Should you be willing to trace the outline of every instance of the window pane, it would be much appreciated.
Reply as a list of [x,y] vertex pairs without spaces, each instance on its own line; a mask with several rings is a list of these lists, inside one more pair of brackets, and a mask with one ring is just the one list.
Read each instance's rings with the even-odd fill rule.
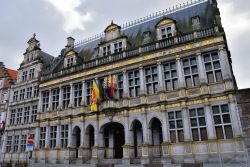
[[197,122],[196,117],[195,119],[191,119],[191,125],[192,127],[196,127],[197,126]]
[[177,89],[178,87],[178,80],[176,79],[174,80],[173,81],[173,89]]
[[232,127],[230,125],[228,126],[223,127],[225,128],[225,135],[227,139],[232,139],[233,137]]
[[193,141],[199,141],[199,136],[198,129],[193,129],[192,131],[193,137]]
[[196,112],[195,109],[191,109],[190,112],[190,117],[192,117],[196,116]]
[[194,81],[194,86],[200,85],[199,77],[200,76],[196,75],[194,77],[193,75]]
[[175,129],[175,122],[174,121],[170,121],[169,123],[170,125],[170,129]]
[[213,63],[214,69],[219,69],[220,67],[220,63],[221,62],[217,61]]
[[184,134],[183,130],[179,130],[178,133],[178,138],[179,142],[184,142]]
[[206,54],[205,56],[204,54],[204,61],[206,62],[210,61],[210,55]]
[[220,116],[214,116],[214,123],[217,124],[221,124],[221,120]]
[[169,118],[170,119],[174,119],[174,114],[175,113],[171,112],[169,114],[168,112]]
[[204,116],[204,109],[202,108],[198,108],[198,115],[200,116]]
[[175,131],[171,131],[170,134],[171,143],[176,143],[176,132]]
[[176,114],[176,118],[182,118],[181,111],[177,111]]
[[186,86],[188,87],[192,87],[192,83],[190,75],[189,77],[184,78],[186,79]]
[[222,113],[225,113],[229,112],[228,105],[222,105],[221,108]]
[[192,73],[198,73],[198,69],[197,66],[193,66],[192,69]]
[[202,126],[206,126],[205,118],[199,118],[199,125]]
[[215,74],[217,83],[218,82],[222,82],[223,80],[222,76],[222,72],[220,71],[216,71]]
[[190,68],[188,67],[186,68],[184,68],[184,74],[186,75],[190,74]]
[[213,114],[217,114],[220,113],[219,106],[213,106],[213,108],[212,106]]
[[177,128],[183,128],[183,125],[182,120],[178,120],[180,121],[177,121]]
[[197,63],[196,62],[196,58],[192,58],[190,59],[191,65],[196,65]]
[[207,132],[206,128],[202,128],[200,129],[201,137],[202,142],[203,141],[208,139],[207,136]]
[[212,66],[211,63],[206,63],[205,66],[206,71],[208,71],[212,70]]
[[216,131],[217,140],[218,139],[224,139],[224,137],[222,127],[215,127]]
[[230,116],[229,114],[225,114],[227,115],[223,115],[223,123],[231,123]]

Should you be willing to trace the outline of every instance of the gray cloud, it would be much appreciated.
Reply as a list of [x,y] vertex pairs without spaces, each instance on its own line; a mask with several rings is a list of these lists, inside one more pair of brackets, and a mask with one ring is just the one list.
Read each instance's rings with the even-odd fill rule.
[[[22,55],[28,45],[26,43],[35,31],[37,33],[37,37],[41,42],[41,46],[44,51],[56,56],[59,54],[61,49],[65,46],[68,35],[73,36],[77,41],[93,35],[102,32],[105,28],[113,19],[116,23],[121,24],[145,16],[151,13],[171,7],[174,5],[186,2],[186,0],[129,0],[125,1],[109,0],[102,1],[98,0],[81,0],[82,3],[74,9],[80,15],[84,15],[87,13],[91,13],[92,20],[89,22],[83,22],[85,29],[75,29],[70,32],[66,32],[64,28],[65,20],[61,13],[57,10],[46,0],[10,0],[1,0],[0,21],[0,61],[5,62],[6,66],[17,69],[22,60]],[[246,29],[240,29],[241,32],[237,33],[237,27],[232,28],[229,23],[235,24],[230,18],[236,15],[240,17],[244,16],[244,19],[237,24],[240,25],[245,19],[250,18],[250,14],[249,9],[250,5],[250,1],[242,0],[218,0],[221,9],[224,9],[226,5],[230,3],[233,4],[232,13],[221,11],[223,24],[226,32],[230,50],[232,55],[234,72],[239,88],[245,88],[250,86],[250,79],[248,70],[246,70],[250,63],[250,59],[248,55],[250,52],[248,41],[250,37],[250,26]],[[230,25],[226,27],[225,25]]]

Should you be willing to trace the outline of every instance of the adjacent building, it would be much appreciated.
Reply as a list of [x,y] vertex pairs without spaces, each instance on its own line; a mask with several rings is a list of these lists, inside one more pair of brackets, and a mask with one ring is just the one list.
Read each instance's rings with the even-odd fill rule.
[[2,145],[3,135],[6,123],[6,115],[8,108],[10,93],[10,89],[11,85],[13,85],[16,80],[17,75],[17,71],[10,69],[6,68],[2,61],[1,63],[0,61],[0,150],[2,149]]
[[[162,164],[171,166],[175,164],[200,163],[206,166],[214,166],[224,163],[233,166],[247,160],[242,156],[246,154],[236,95],[237,85],[232,71],[231,58],[216,1],[212,0],[200,0],[162,11],[120,26],[112,22],[105,30],[103,34],[82,42],[75,43],[73,38],[69,36],[67,45],[42,74],[40,85],[40,90],[37,121],[35,135],[35,148],[33,158],[34,163],[83,164],[90,166],[94,164],[110,163],[128,165],[135,164]],[[104,96],[98,105],[98,112],[91,111],[93,81],[103,90],[111,81],[111,77],[116,87],[115,94],[111,97]]]
[[28,42],[28,47],[24,54],[24,58],[18,70],[16,82],[11,86],[10,97],[7,115],[5,131],[3,139],[3,144],[1,157],[1,161],[8,162],[18,162],[27,161],[27,156],[26,147],[27,139],[28,135],[35,135],[36,120],[38,107],[39,81],[41,74],[42,69],[46,68],[46,65],[48,65],[53,57],[47,54],[40,49],[40,42],[36,39],[35,34]]

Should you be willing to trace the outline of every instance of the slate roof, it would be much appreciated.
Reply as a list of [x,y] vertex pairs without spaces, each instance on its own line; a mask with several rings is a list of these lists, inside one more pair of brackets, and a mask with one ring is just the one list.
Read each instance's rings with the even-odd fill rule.
[[[216,18],[219,14],[219,10],[217,6],[216,0],[200,0],[193,4],[171,12],[160,15],[142,22],[138,24],[121,30],[122,35],[128,36],[128,41],[130,45],[129,47],[134,48],[139,46],[143,44],[142,40],[142,36],[143,32],[147,31],[151,31],[151,42],[156,41],[156,32],[155,27],[157,23],[161,20],[166,17],[175,20],[178,33],[185,33],[193,31],[192,23],[191,22],[191,18],[195,16],[199,16],[200,20],[200,29],[211,27],[218,23],[217,22]],[[74,51],[77,52],[79,57],[80,57],[85,61],[87,61],[95,58],[96,55],[93,49],[97,48],[101,41],[103,41],[103,37],[98,39],[94,40],[85,43],[79,46],[74,48]],[[57,72],[63,67],[62,62],[63,64],[63,56],[64,50],[62,50],[61,55],[54,59],[51,68],[53,72]]]

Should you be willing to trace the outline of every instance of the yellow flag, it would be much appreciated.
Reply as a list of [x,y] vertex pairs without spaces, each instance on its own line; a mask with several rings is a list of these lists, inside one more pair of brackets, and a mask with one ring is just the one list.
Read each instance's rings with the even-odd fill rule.
[[97,100],[100,99],[100,93],[99,88],[94,80],[93,81],[92,94],[91,98],[92,102],[91,105],[91,111],[97,111],[98,110],[97,105]]

